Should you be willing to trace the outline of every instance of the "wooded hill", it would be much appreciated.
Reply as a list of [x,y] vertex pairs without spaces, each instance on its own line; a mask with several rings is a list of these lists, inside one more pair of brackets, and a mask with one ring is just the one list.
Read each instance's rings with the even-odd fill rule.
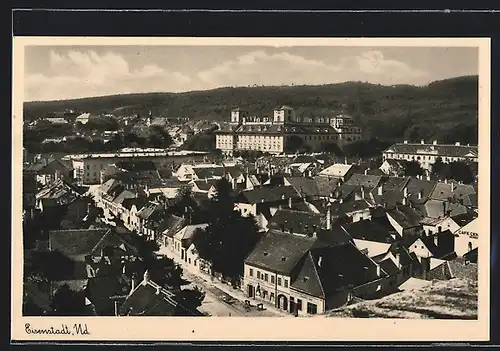
[[351,82],[313,86],[283,86],[229,87],[203,91],[195,91],[183,93],[152,93],[119,95],[60,101],[38,102],[28,102],[24,104],[24,119],[31,120],[44,117],[58,111],[72,109],[93,113],[112,113],[118,116],[138,114],[144,116],[151,111],[153,116],[178,117],[227,121],[232,108],[239,106],[256,115],[271,115],[273,108],[282,105],[288,105],[296,109],[297,114],[305,116],[317,116],[343,110],[356,118],[369,138],[373,136],[389,141],[407,139],[418,142],[422,139],[444,142],[460,141],[466,143],[477,143],[478,76],[463,76],[434,82],[424,86],[399,85],[387,86],[358,82]]

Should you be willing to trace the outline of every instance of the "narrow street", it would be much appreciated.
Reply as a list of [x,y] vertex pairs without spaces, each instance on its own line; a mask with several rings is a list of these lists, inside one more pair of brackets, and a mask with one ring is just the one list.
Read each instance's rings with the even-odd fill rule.
[[[262,310],[258,309],[254,300],[251,307],[245,307],[244,296],[242,292],[238,290],[231,291],[232,287],[226,286],[222,287],[222,283],[216,280],[211,281],[208,276],[204,277],[194,274],[188,270],[183,262],[180,262],[175,255],[166,248],[162,248],[159,252],[170,258],[173,258],[176,263],[180,264],[183,269],[183,277],[193,285],[198,287],[207,293],[199,310],[212,316],[259,317],[257,316],[268,317],[292,316],[290,314],[266,307]],[[188,284],[185,288],[189,288]]]

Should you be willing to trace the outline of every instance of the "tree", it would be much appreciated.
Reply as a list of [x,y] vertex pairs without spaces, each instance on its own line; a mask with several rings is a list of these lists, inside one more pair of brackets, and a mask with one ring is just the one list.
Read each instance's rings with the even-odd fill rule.
[[161,257],[163,258],[153,260],[145,264],[151,275],[151,279],[156,283],[164,287],[168,287],[174,289],[179,289],[182,282],[182,276],[183,272],[182,268],[173,261],[173,259],[166,257]]
[[459,182],[463,183],[468,184],[472,183],[475,179],[475,175],[473,173],[469,164],[463,161],[455,161],[457,162],[452,162],[447,165],[448,166],[445,175],[447,179],[453,179]]
[[58,288],[53,297],[51,302],[51,306],[54,315],[61,316],[83,316],[88,314],[85,304],[85,296],[83,292],[76,292],[70,289],[70,287],[66,284],[64,284]]
[[447,167],[442,161],[442,159],[441,157],[437,157],[434,163],[432,164],[431,169],[431,173],[439,179],[442,179],[445,171]]
[[407,176],[415,177],[420,175],[424,175],[425,171],[423,169],[420,165],[418,161],[413,160],[405,163],[404,170],[404,175]]
[[23,294],[23,298],[22,315],[25,316],[41,316],[44,314],[44,310],[36,304],[33,300],[33,298],[26,293]]
[[177,300],[185,307],[190,310],[194,310],[198,308],[202,303],[205,297],[206,293],[202,291],[197,287],[193,289],[186,289],[180,290],[177,294]]
[[55,250],[56,251],[33,251],[25,258],[24,267],[24,276],[28,279],[35,282],[48,282],[67,279],[73,276],[75,262],[63,254],[59,251]]
[[209,203],[209,224],[205,230],[200,230],[194,237],[194,241],[199,254],[201,258],[211,263],[213,272],[218,272],[231,279],[235,285],[243,271],[243,262],[254,247],[259,238],[257,225],[254,216],[243,217],[240,212],[234,210],[234,204],[228,192],[227,185],[222,181],[217,184],[218,188],[218,193],[216,198]]

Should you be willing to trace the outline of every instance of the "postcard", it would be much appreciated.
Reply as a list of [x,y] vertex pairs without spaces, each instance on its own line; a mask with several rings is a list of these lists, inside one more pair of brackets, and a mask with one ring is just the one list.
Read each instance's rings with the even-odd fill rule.
[[483,341],[489,339],[490,183],[490,42],[488,38],[227,38],[13,37],[12,188],[12,339],[18,341],[354,341]]

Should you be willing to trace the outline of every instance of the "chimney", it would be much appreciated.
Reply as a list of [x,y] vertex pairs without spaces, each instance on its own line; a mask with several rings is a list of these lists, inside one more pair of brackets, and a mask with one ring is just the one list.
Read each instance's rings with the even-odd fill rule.
[[460,142],[456,142],[455,145],[456,146],[460,146]]
[[381,183],[378,187],[378,194],[380,197],[383,193],[383,187]]
[[445,201],[443,201],[443,217],[445,217],[447,213],[447,206]]
[[147,269],[144,273],[143,278],[142,285],[146,286],[148,283],[150,279],[150,274],[148,270]]
[[331,230],[331,204],[329,204],[327,205],[326,222],[326,228],[327,230]]
[[161,290],[160,286],[157,286],[156,289],[156,293],[154,294],[159,295],[160,295],[161,291]]
[[136,286],[136,274],[134,274],[136,273],[132,274],[131,281],[131,286],[130,293],[131,295],[134,290],[135,290]]
[[363,184],[361,187],[361,198],[364,199],[365,197],[365,192]]
[[406,186],[405,186],[403,190],[403,196],[405,199],[408,195],[408,190]]
[[318,259],[318,267],[321,267],[322,260],[322,256],[321,255]]
[[423,195],[423,190],[420,190],[418,194],[418,200],[421,200]]
[[368,169],[367,167],[364,171],[364,175],[367,175],[368,173]]
[[455,189],[454,188],[454,183],[452,182],[450,182],[451,187],[451,191],[452,193]]
[[437,145],[437,140],[434,140],[433,143],[433,145]]
[[421,140],[421,144],[425,144],[424,140]]
[[125,276],[127,269],[126,268],[126,264],[124,263],[122,266],[122,274],[124,274]]
[[399,270],[401,267],[400,258],[400,254],[399,252],[395,254],[396,264],[396,265],[398,268]]
[[407,198],[405,197],[403,197],[402,201],[402,205],[405,206],[407,205]]
[[404,144],[408,144],[408,141],[406,140],[404,140]]
[[447,184],[447,178],[444,179],[444,184]]
[[439,240],[438,235],[435,235],[433,239],[434,239],[434,245],[437,247],[439,243]]
[[90,202],[88,203],[87,204],[87,215],[90,214],[92,204]]
[[381,275],[381,269],[380,265],[377,264],[377,271],[376,272],[378,277],[382,276]]
[[288,200],[288,206],[291,210],[292,206],[292,200],[291,196]]

